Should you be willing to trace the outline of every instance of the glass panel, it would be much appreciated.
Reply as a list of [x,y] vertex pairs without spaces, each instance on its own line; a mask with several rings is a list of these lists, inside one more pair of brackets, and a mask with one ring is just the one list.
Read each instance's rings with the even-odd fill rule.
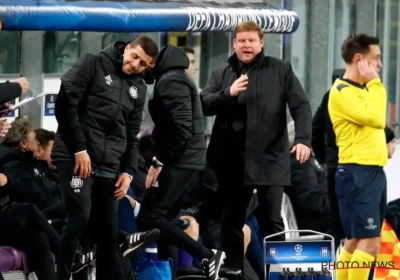
[[[284,9],[291,10],[295,11],[298,15],[301,20],[298,30],[292,34],[283,34],[283,59],[291,63],[294,71],[305,91],[309,93],[308,73],[309,55],[308,44],[309,32],[308,28],[309,22],[308,23],[309,13],[309,0],[284,0]],[[292,119],[290,115],[289,110],[287,110],[287,119],[289,123]]]
[[[229,56],[230,47],[232,40],[230,32],[202,32],[201,39],[201,46],[200,50],[201,54],[200,61],[200,87],[203,88],[205,87],[211,74],[212,70],[221,65],[226,64]],[[207,138],[211,134],[214,118],[212,117],[205,117],[205,127]]]
[[355,23],[356,15],[356,10],[355,8],[356,4],[356,0],[335,0],[334,3],[334,33],[333,40],[334,44],[333,53],[333,69],[345,68],[345,64],[341,56],[341,46],[344,40],[350,33],[354,33],[356,29],[356,21]]
[[80,37],[81,33],[77,31],[72,32],[68,31],[60,31],[58,32],[48,31],[44,33],[43,63],[44,73],[52,73],[63,74],[76,62],[80,55]]
[[132,40],[141,34],[139,33],[104,33],[103,37],[102,38],[102,48],[104,48],[108,46],[116,41],[122,41],[127,42]]
[[381,72],[383,82],[385,84],[388,96],[388,123],[393,129],[396,122],[396,96],[398,95],[396,85],[398,74],[398,63],[397,59],[398,51],[398,39],[399,7],[399,0],[378,0],[377,20],[377,35],[381,40],[381,44],[383,59],[383,68]]
[[20,64],[21,42],[21,33],[13,31],[3,31],[0,35],[0,74],[15,74],[20,73]]

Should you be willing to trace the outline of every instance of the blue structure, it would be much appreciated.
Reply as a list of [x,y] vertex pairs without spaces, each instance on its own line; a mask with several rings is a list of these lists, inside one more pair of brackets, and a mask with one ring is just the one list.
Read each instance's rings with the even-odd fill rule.
[[65,1],[15,0],[0,0],[0,15],[4,18],[5,24],[4,30],[15,31],[41,30],[50,31],[83,31],[106,32],[149,32],[172,31],[188,31],[192,32],[209,31],[233,31],[239,22],[246,20],[252,20],[258,23],[265,33],[293,33],[299,27],[299,18],[295,12],[275,8],[264,3],[260,0],[238,1],[194,1],[131,1],[127,2],[105,1]]

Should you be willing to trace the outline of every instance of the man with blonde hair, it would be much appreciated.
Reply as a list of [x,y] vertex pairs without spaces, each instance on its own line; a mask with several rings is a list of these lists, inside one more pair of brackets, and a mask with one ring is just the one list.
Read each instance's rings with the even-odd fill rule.
[[[257,189],[260,207],[258,220],[264,231],[264,236],[283,231],[284,227],[281,215],[281,206],[284,186],[290,186],[290,166],[288,138],[287,134],[286,103],[295,122],[296,134],[292,151],[300,162],[305,162],[310,155],[312,114],[308,99],[289,62],[263,54],[263,30],[254,21],[244,21],[237,26],[233,43],[235,53],[229,59],[227,65],[223,65],[214,70],[207,85],[201,94],[203,113],[207,116],[216,115],[213,131],[208,150],[208,164],[219,180],[218,193],[221,198],[221,229],[222,249],[228,255],[224,264],[232,275],[242,278],[243,250],[243,234],[242,229],[245,222],[246,209],[254,189]],[[283,239],[283,235],[277,238]]]

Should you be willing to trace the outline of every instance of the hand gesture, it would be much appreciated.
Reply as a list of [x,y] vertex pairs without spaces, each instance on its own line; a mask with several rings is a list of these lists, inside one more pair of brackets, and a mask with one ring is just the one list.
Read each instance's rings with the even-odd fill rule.
[[291,153],[296,153],[296,159],[301,163],[303,163],[307,161],[310,155],[310,149],[308,146],[301,144],[295,144],[290,152]]
[[5,174],[0,173],[0,187],[1,187],[5,186],[8,182],[8,180],[7,176],[3,175]]
[[247,74],[243,74],[231,85],[230,90],[230,94],[232,97],[236,97],[239,93],[246,90],[247,88],[248,81],[248,77]]
[[146,179],[146,189],[148,189],[154,185],[157,182],[159,174],[161,173],[162,169],[162,167],[157,167],[151,166],[148,172]]
[[83,152],[75,155],[75,162],[74,173],[76,176],[79,170],[79,174],[78,176],[83,179],[84,179],[90,176],[91,172],[91,161],[89,156],[87,152]]
[[117,188],[115,192],[114,190],[114,197],[119,200],[123,198],[126,194],[130,186],[131,181],[131,177],[125,173],[122,173],[119,177],[115,185],[116,189]]
[[7,120],[5,119],[0,119],[0,137],[5,137],[11,127],[11,124],[7,123]]
[[379,77],[379,75],[376,69],[370,63],[365,60],[362,60],[357,62],[357,64],[360,75],[366,83],[367,83],[373,79]]
[[12,82],[18,83],[21,87],[22,91],[22,94],[24,94],[28,92],[30,88],[30,85],[28,81],[25,77],[20,77],[22,78],[19,78]]

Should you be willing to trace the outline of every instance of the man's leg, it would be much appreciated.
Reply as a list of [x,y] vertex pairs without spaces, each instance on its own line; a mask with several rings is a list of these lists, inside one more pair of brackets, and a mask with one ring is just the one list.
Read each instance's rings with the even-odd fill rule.
[[338,199],[336,195],[335,188],[335,180],[336,168],[329,167],[327,171],[327,182],[328,194],[330,205],[330,209],[329,220],[328,224],[327,233],[334,237],[335,247],[335,251],[339,247],[341,239],[345,238],[342,225],[340,218]]
[[112,279],[119,280],[124,279],[124,271],[121,262],[121,253],[118,243],[118,221],[117,217],[118,209],[118,202],[114,197],[115,185],[117,178],[113,179],[95,176],[93,176],[93,184],[92,201],[93,205],[92,210],[92,217],[97,241],[96,262],[96,279],[101,280]]
[[75,256],[76,251],[79,245],[79,240],[81,236],[81,232],[85,229],[88,223],[91,209],[91,196],[92,178],[82,179],[74,176],[74,162],[63,162],[58,164],[57,169],[60,182],[60,186],[62,191],[65,205],[66,217],[66,224],[62,233],[58,255],[57,268],[58,280],[69,280],[71,275],[71,271]]
[[[221,242],[222,248],[226,255],[226,259],[224,262],[224,267],[233,273],[239,274],[243,274],[244,250],[244,243],[243,226],[245,225],[246,215],[246,211],[254,189],[248,186],[244,186],[241,180],[228,180],[231,182],[221,181],[219,186],[218,193],[220,196],[220,204]],[[237,176],[232,175],[231,179]]]
[[[265,232],[263,232],[265,236],[271,235],[280,232],[284,231],[284,225],[281,213],[282,202],[284,189],[282,186],[259,186],[257,190],[259,201],[258,222]],[[284,233],[275,237],[270,240],[278,241],[284,241],[285,239]]]
[[[360,267],[366,264],[372,264],[380,250],[380,232],[382,227],[384,212],[384,208],[382,207],[383,197],[386,197],[386,177],[383,168],[376,167],[354,166],[353,171],[354,180],[352,193],[353,193],[355,203],[353,236],[357,239],[357,248],[352,255],[351,263],[358,263]],[[362,269],[349,269],[348,279],[354,279],[367,280],[370,273],[370,268],[364,268]]]
[[174,221],[168,220],[166,217],[170,210],[185,191],[190,183],[196,175],[198,171],[168,168],[164,168],[158,179],[159,187],[151,187],[146,193],[142,203],[138,218],[138,230],[145,231],[153,228],[157,228],[161,231],[160,239],[168,240],[173,245],[183,249],[193,256],[202,259],[209,259],[213,257],[213,251],[204,247],[189,236],[178,226],[174,224]]

